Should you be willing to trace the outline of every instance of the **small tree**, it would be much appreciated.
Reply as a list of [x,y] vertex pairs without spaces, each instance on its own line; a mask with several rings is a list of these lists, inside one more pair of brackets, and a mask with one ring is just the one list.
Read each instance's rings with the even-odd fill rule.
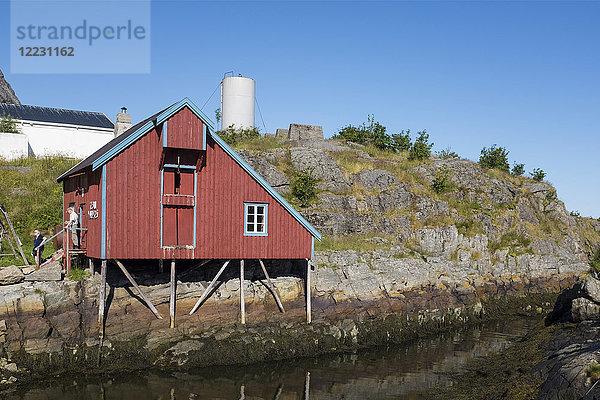
[[299,172],[296,176],[292,181],[290,186],[292,195],[296,197],[299,200],[302,207],[306,207],[309,203],[317,197],[316,192],[316,187],[318,183],[318,179],[314,177],[312,173],[312,168],[304,171]]
[[511,174],[517,176],[521,176],[523,175],[525,171],[524,168],[524,164],[521,163],[521,164],[515,162],[513,165],[511,172]]
[[479,163],[483,168],[498,169],[507,172],[509,172],[510,167],[508,161],[508,156],[509,152],[503,147],[499,147],[495,144],[488,149],[484,147],[481,152]]
[[530,174],[533,180],[541,182],[542,181],[543,181],[546,176],[546,174],[543,170],[539,168],[535,168]]
[[455,152],[453,150],[452,152],[450,147],[449,147],[445,149],[438,152],[437,151],[437,156],[442,159],[458,159],[460,158],[458,154]]
[[412,145],[410,135],[410,130],[405,131],[403,130],[398,134],[394,134],[391,136],[392,142],[393,147],[395,151],[409,151]]
[[20,131],[16,120],[14,119],[9,115],[3,115],[1,116],[0,117],[0,132],[9,133],[20,133]]
[[418,136],[412,146],[409,152],[409,160],[424,160],[429,158],[431,154],[431,149],[435,143],[429,143],[429,136],[424,129],[422,132],[418,132]]
[[443,167],[436,170],[435,173],[434,179],[432,183],[432,188],[436,193],[440,194],[445,192],[450,189],[450,172],[447,168]]

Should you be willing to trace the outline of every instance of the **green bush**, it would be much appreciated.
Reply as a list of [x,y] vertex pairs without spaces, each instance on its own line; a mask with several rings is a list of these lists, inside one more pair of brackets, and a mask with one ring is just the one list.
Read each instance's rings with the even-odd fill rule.
[[429,136],[424,129],[423,131],[417,133],[418,135],[409,152],[409,160],[424,160],[429,158],[431,154],[431,149],[435,143],[429,143]]
[[0,132],[7,133],[20,133],[20,131],[16,120],[14,120],[11,116],[3,115],[1,116],[0,117]]
[[434,179],[432,183],[432,188],[436,193],[440,194],[448,191],[451,187],[450,180],[450,172],[447,168],[442,168],[436,170]]
[[546,174],[543,170],[539,168],[535,168],[530,174],[533,180],[542,182],[546,176]]
[[260,137],[260,133],[257,128],[239,129],[235,129],[232,125],[226,129],[217,132],[217,135],[223,139],[226,143],[232,146],[245,139],[251,139],[255,138]]
[[458,154],[450,149],[450,147],[449,147],[445,149],[438,152],[437,151],[437,156],[442,159],[458,159],[460,158]]
[[[340,138],[349,141],[365,145],[372,145],[379,149],[397,152],[402,151],[410,151],[415,145],[411,143],[410,130],[404,131],[404,130],[399,133],[390,135],[386,132],[387,128],[375,120],[373,115],[369,115],[367,123],[364,123],[359,126],[348,125],[338,131],[334,138]],[[428,147],[430,151],[433,144]],[[420,135],[426,132],[419,132]]]
[[525,172],[524,168],[524,164],[520,163],[520,164],[515,162],[513,165],[511,172],[512,175],[518,176],[522,176],[524,173]]
[[369,115],[367,124],[364,123],[357,127],[349,125],[341,129],[334,137],[341,138],[357,143],[367,145],[373,145],[378,148],[384,150],[388,149],[392,150],[394,149],[392,137],[385,132],[387,128],[375,120],[373,115]]
[[410,130],[404,131],[404,130],[397,134],[393,134],[392,137],[393,146],[396,151],[409,151],[412,146],[410,135]]
[[481,152],[479,163],[483,168],[498,169],[509,173],[510,166],[509,168],[508,157],[509,152],[503,147],[499,147],[495,144],[488,149],[484,147]]
[[317,193],[316,188],[318,183],[318,179],[314,177],[312,173],[312,169],[307,170],[299,172],[292,181],[290,186],[291,190],[291,194],[296,197],[299,201],[301,206],[305,207],[312,201],[317,198]]

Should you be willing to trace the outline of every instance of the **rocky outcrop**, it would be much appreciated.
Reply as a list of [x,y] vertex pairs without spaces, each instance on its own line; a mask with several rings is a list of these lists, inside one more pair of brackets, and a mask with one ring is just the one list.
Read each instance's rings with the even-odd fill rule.
[[12,265],[11,266],[0,268],[0,285],[9,285],[21,282],[24,278],[24,274],[19,267]]
[[0,69],[0,102],[20,105],[21,104],[10,84],[6,81],[4,75]]
[[284,194],[289,192],[289,179],[272,164],[278,164],[278,158],[271,153],[261,153],[262,157],[259,157],[246,150],[238,150],[237,153],[261,176],[276,190],[280,193]]
[[290,154],[292,166],[298,171],[311,171],[314,177],[320,180],[319,187],[325,190],[330,190],[334,192],[343,192],[349,189],[350,185],[349,183],[332,157],[321,149],[317,149],[301,147],[294,147],[290,149]]
[[62,280],[62,273],[63,267],[61,263],[57,261],[54,261],[39,269],[36,270],[25,276],[25,281],[58,281]]

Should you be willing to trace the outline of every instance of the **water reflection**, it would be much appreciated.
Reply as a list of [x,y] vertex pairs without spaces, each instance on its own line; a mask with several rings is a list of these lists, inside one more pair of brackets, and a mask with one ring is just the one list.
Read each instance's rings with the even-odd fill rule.
[[434,338],[419,340],[407,345],[366,349],[352,354],[342,354],[241,367],[220,367],[182,373],[151,372],[142,374],[125,374],[110,378],[95,377],[62,379],[38,388],[32,388],[6,397],[11,400],[89,399],[112,400],[130,400],[153,399],[159,400],[226,399],[277,399],[281,400],[336,399],[360,400],[371,399],[425,399],[427,392],[437,387],[451,384],[448,372],[459,372],[464,363],[472,358],[503,350],[514,338],[523,336],[536,322],[531,320],[515,320],[487,324],[458,331],[446,333]]

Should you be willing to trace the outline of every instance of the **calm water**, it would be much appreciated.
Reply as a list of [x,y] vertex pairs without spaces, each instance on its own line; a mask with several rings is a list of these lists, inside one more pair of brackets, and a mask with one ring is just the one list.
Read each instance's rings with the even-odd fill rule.
[[343,354],[241,367],[229,367],[201,369],[193,373],[172,373],[150,372],[142,374],[126,374],[116,377],[65,378],[7,396],[9,400],[76,399],[111,400],[176,399],[291,399],[426,399],[427,392],[438,386],[446,386],[450,384],[449,372],[460,372],[464,363],[470,359],[502,350],[515,339],[524,335],[537,321],[525,319],[491,323],[443,334],[435,338],[420,340],[406,345],[367,349],[351,354]]

